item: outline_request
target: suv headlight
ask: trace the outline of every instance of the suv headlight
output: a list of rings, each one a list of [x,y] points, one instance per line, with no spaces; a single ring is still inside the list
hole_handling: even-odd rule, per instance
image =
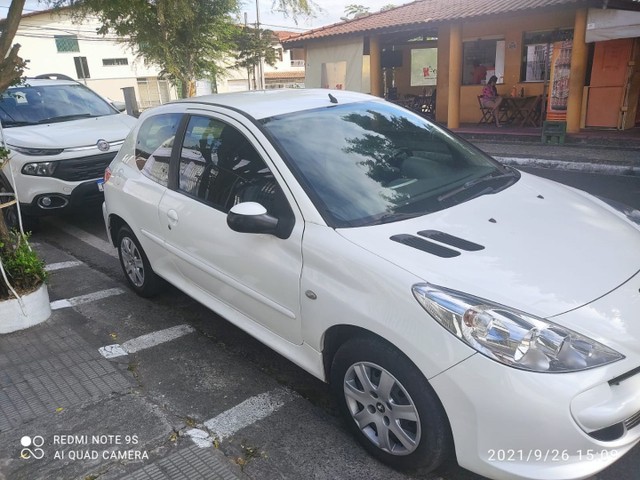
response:
[[[442,325],[461,340],[479,352],[492,359],[512,367],[538,372],[573,372],[592,368],[623,359],[623,355],[583,335],[544,319],[473,296],[445,288],[424,283],[414,285],[412,289],[414,296],[425,310]]]
[[[24,165],[22,169],[22,173],[26,175],[41,176],[52,176],[54,172],[58,162],[39,162],[37,163],[28,163]]]

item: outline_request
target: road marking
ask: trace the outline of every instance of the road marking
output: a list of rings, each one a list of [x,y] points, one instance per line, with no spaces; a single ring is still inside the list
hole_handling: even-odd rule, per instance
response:
[[[125,291],[119,288],[113,288],[80,296],[54,301],[50,304],[52,310],[58,310],[58,309],[71,307],[99,300],[113,296],[125,293]]]
[[[56,225],[57,228],[70,235],[73,236],[87,244],[113,257],[118,258],[117,250],[114,248],[112,244],[98,237],[72,225],[65,224],[63,225]]]
[[[199,448],[205,448],[213,445],[214,439],[220,441],[230,437],[240,430],[253,424],[267,417],[281,408],[286,404],[299,396],[293,392],[284,388],[279,388],[252,397],[211,419],[204,422],[206,430],[194,428],[185,432]]]
[[[83,262],[79,261],[66,261],[68,262],[63,262],[53,263],[45,266],[45,270],[49,272],[58,270],[63,269],[70,268],[83,265]]]
[[[113,358],[125,355],[156,346],[169,341],[182,337],[195,331],[194,328],[188,325],[179,325],[170,328],[143,335],[124,342],[122,345],[118,344],[108,345],[100,348],[99,351],[104,358]]]

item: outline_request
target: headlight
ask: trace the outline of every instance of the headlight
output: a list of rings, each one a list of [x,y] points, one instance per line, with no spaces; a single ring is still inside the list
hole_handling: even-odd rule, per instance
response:
[[[14,150],[28,156],[48,156],[57,155],[63,152],[65,149],[58,149],[36,148],[32,148],[22,147],[11,145],[9,145],[10,150]]]
[[[538,372],[573,372],[591,368],[620,360],[625,356],[585,336],[541,318],[536,317],[514,309],[456,291],[424,283],[414,285],[412,289],[414,296],[425,310],[443,326],[471,347],[490,358],[512,367]]]
[[[29,163],[24,165],[22,169],[22,173],[26,175],[43,176],[52,176],[54,172],[58,162],[39,162],[37,163]]]

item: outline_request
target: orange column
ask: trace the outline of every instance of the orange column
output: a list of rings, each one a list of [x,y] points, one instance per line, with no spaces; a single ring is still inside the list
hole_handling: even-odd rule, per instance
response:
[[[449,59],[449,79],[448,102],[448,111],[447,124],[448,128],[458,128],[460,125],[460,100],[462,67],[462,29],[460,24],[451,25],[450,32]]]
[[[567,133],[577,133],[580,129],[580,123],[582,104],[583,90],[584,90],[588,56],[588,50],[585,41],[585,36],[587,21],[587,9],[578,9],[576,13],[574,27],[574,33],[572,47],[569,83],[569,91],[567,105]]]
[[[372,35],[369,39],[370,69],[370,90],[371,94],[379,97],[383,97],[383,83],[381,61],[381,57],[379,41],[378,37]]]

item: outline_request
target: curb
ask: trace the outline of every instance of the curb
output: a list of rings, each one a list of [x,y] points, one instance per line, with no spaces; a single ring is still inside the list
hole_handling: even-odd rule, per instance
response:
[[[493,158],[506,165],[521,166],[536,168],[556,169],[560,170],[575,171],[586,173],[593,173],[613,175],[617,175],[640,176],[640,167],[584,162],[573,162],[543,159],[512,157],[505,157],[492,155]]]

